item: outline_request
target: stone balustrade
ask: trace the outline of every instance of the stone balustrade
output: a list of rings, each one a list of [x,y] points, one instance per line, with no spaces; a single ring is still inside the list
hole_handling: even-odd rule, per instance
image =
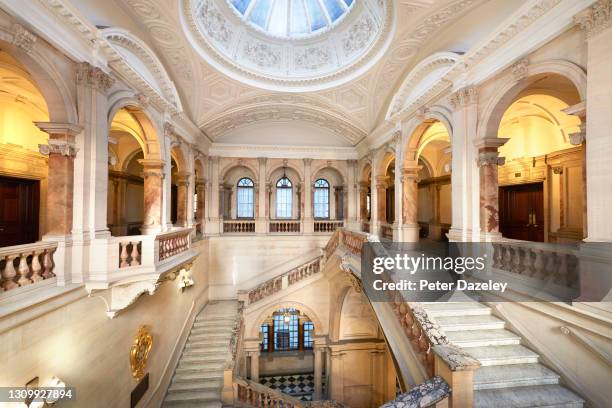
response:
[[[119,268],[124,268],[136,266],[141,266],[142,241],[132,240],[127,240],[125,241],[120,241],[119,244],[120,249],[119,262]]]
[[[367,235],[357,232],[350,231],[345,229],[342,229],[340,234],[342,243],[349,251],[355,255],[361,255],[363,249],[363,245],[367,240]]]
[[[269,233],[300,233],[300,226],[301,222],[298,220],[274,220],[269,222]]]
[[[234,398],[235,406],[244,406],[262,408],[266,407],[283,408],[295,408],[308,407],[307,403],[301,401],[295,398],[255,382],[240,378],[234,378]]]
[[[255,233],[255,220],[223,220],[223,233]]]
[[[387,224],[383,224],[380,226],[381,234],[382,238],[393,240],[393,229],[391,225]]]
[[[320,272],[321,257],[319,256],[289,271],[271,279],[259,285],[248,292],[248,302],[251,304],[272,295],[289,286]]]
[[[493,268],[544,281],[549,281],[556,284],[568,287],[578,287],[578,259],[575,253],[575,249],[570,246],[563,246],[555,245],[554,248],[550,245],[531,242],[515,241],[492,242],[493,250]]]
[[[0,248],[1,291],[7,291],[55,277],[53,255],[57,248],[57,243],[36,242],[38,243],[29,244]]]
[[[316,220],[314,223],[314,232],[323,233],[332,233],[338,229],[344,226],[344,220]]]
[[[190,237],[191,229],[186,229],[180,231],[161,234],[157,235],[158,245],[159,250],[158,253],[158,260],[161,261],[181,253],[189,249],[190,245]]]

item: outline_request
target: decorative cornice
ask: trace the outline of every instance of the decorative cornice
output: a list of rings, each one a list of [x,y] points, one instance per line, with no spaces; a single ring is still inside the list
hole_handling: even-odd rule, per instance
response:
[[[588,39],[611,26],[612,6],[612,0],[600,0],[582,12],[575,16],[575,21],[586,33]]]
[[[77,64],[76,73],[77,84],[88,86],[101,91],[101,92],[106,93],[111,88],[115,81],[113,78],[101,69],[93,66],[87,62],[82,62]]]

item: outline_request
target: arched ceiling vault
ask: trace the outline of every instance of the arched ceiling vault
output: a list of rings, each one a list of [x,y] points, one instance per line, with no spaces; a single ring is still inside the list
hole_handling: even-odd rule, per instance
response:
[[[324,127],[339,134],[353,145],[384,121],[388,113],[401,108],[412,99],[411,87],[417,86],[415,79],[428,78],[426,70],[410,72],[429,56],[436,55],[441,59],[431,61],[431,67],[444,67],[454,59],[454,53],[463,53],[478,40],[492,33],[498,26],[482,24],[483,16],[489,21],[501,21],[525,3],[521,0],[354,0],[356,4],[343,20],[311,39],[299,40],[296,46],[308,50],[308,41],[317,41],[327,35],[341,33],[351,40],[338,42],[335,53],[362,41],[368,42],[374,31],[368,30],[368,23],[356,24],[359,10],[370,6],[366,11],[374,13],[376,4],[390,4],[393,19],[385,27],[389,34],[376,48],[380,54],[364,54],[364,61],[356,61],[357,66],[366,68],[322,72],[321,78],[332,76],[334,80],[324,80],[302,73],[303,81],[298,77],[291,77],[292,87],[272,86],[245,80],[251,75],[222,69],[211,58],[204,58],[190,31],[186,29],[185,3],[192,0],[114,0],[119,6],[110,14],[106,2],[72,2],[81,13],[100,26],[124,28],[131,32],[144,33],[141,39],[159,58],[157,81],[160,92],[180,106],[179,93],[185,110],[190,113],[192,121],[214,140],[237,126],[236,119],[247,119],[247,123],[285,120],[298,115],[306,121],[317,121]],[[227,19],[233,23],[242,23],[237,15],[220,16],[209,12],[209,22],[222,32]],[[207,0],[221,11],[229,5],[229,0]],[[302,96],[303,100],[286,103],[282,99],[286,93]],[[316,52],[303,60],[305,65],[313,65],[322,54]],[[479,26],[478,36],[474,32],[474,26]],[[282,54],[282,63],[290,54]],[[278,102],[271,101],[272,96],[280,98]],[[399,89],[405,89],[394,99]]]

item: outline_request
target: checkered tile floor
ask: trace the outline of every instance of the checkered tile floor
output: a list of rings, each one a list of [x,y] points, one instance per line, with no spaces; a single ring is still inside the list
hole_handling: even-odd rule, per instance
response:
[[[311,401],[314,390],[314,373],[307,373],[305,374],[260,377],[260,383],[273,389],[276,389],[284,393],[297,398],[303,401]],[[325,383],[323,383],[323,393],[325,390]],[[323,380],[326,378],[323,375]]]

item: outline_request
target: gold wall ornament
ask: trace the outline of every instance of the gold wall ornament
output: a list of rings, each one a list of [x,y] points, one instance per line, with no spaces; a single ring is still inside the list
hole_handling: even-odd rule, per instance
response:
[[[142,325],[139,329],[133,341],[133,344],[130,351],[130,364],[133,376],[136,380],[140,380],[144,376],[149,354],[153,344],[153,339],[146,326]]]

